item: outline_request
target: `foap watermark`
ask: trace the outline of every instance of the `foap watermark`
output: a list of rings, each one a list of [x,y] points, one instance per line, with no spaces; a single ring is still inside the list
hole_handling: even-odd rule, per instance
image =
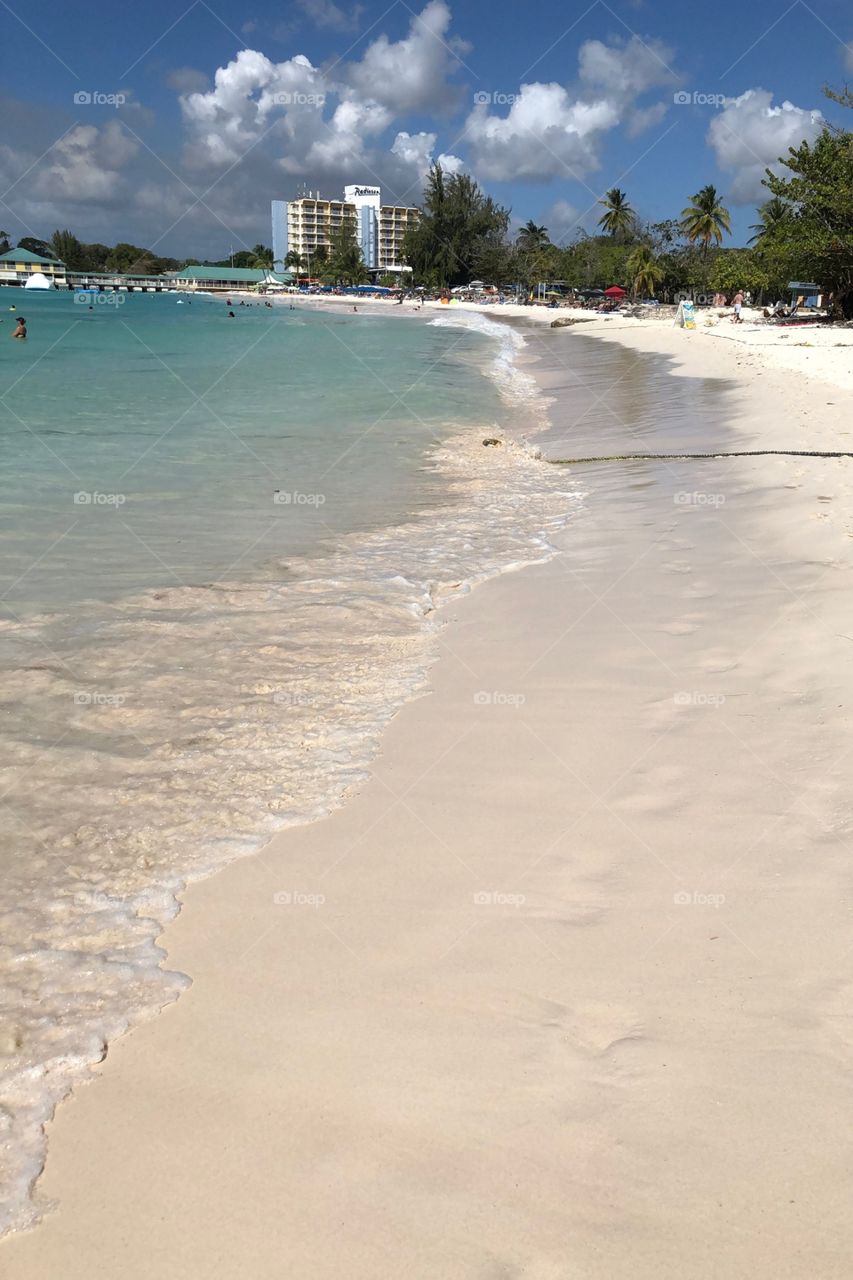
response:
[[[726,503],[726,495],[719,493],[708,493],[696,491],[690,492],[683,491],[675,494],[673,500],[676,506],[720,507]]]
[[[682,691],[674,694],[674,701],[677,706],[704,706],[718,708],[725,704],[726,700],[725,695],[698,691]]]
[[[680,891],[673,895],[674,905],[711,907],[718,909],[727,901],[724,894],[705,893],[698,891]]]
[[[297,491],[288,491],[276,490],[273,499],[274,503],[278,505],[310,506],[319,507],[325,504],[326,500],[325,494],[313,493],[304,493]]]
[[[87,506],[106,506],[118,508],[124,505],[127,499],[125,494],[117,493],[108,493],[97,491],[78,491],[73,496],[74,505]]]
[[[475,105],[487,106],[491,105],[498,106],[507,106],[512,107],[516,102],[520,100],[521,95],[516,93],[510,93],[499,91],[495,92],[483,91],[476,91],[473,96],[473,100]]]
[[[517,908],[523,906],[527,898],[522,894],[493,891],[479,891],[472,896],[476,906],[505,906]]]
[[[271,95],[271,100],[275,105],[284,106],[308,106],[321,108],[325,105],[326,97],[325,93],[307,93],[299,91],[281,91]]]
[[[123,707],[126,701],[126,695],[118,693],[109,693],[97,691],[75,691],[73,695],[74,704],[78,706]]]
[[[518,709],[526,703],[526,698],[525,694],[500,691],[486,691],[482,690],[475,693],[473,697],[474,704],[478,706],[507,706]]]
[[[76,106],[110,106],[118,108],[124,105],[127,100],[126,95],[122,93],[111,93],[98,90],[77,90],[73,96],[73,101]]]
[[[700,91],[689,91],[683,90],[673,93],[673,101],[675,105],[680,106],[692,105],[713,107],[717,109],[722,109],[727,101],[725,94],[711,94]]]
[[[74,304],[90,307],[94,305],[118,306],[124,304],[128,294],[114,291],[108,292],[95,292],[82,291],[75,293]]]
[[[273,896],[273,903],[278,906],[306,906],[316,909],[325,904],[326,900],[325,895],[318,893],[311,893],[300,891],[278,891]]]
[[[289,707],[305,707],[313,705],[314,700],[309,694],[298,691],[278,691],[273,694],[272,701],[277,705]]]

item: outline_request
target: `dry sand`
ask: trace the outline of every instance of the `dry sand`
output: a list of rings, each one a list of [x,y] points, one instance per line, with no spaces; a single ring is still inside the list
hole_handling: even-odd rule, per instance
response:
[[[448,606],[432,694],[407,706],[390,728],[370,783],[342,810],[193,888],[163,940],[171,962],[195,980],[179,1003],[113,1046],[95,1081],[58,1111],[40,1193],[58,1203],[39,1228],[0,1246],[6,1280],[80,1280],[84,1277],[351,1280],[718,1280],[848,1280],[853,1242],[853,1191],[849,723],[853,698],[851,461],[766,458],[583,467],[587,504],[550,563],[496,579]],[[732,343],[627,324],[618,333],[625,387],[638,350],[678,350],[680,372],[728,378],[726,446],[851,448],[850,395],[771,368],[736,363]],[[589,409],[592,392],[573,379],[569,348],[577,332],[541,332],[530,342],[530,366],[559,398],[550,448],[613,453],[634,435],[629,417]],[[677,429],[644,434],[646,447],[698,445],[689,415]]]

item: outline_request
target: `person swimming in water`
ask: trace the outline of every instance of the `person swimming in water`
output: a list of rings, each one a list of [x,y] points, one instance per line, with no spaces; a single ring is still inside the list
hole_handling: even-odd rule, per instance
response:
[[[24,317],[18,316],[16,319],[16,327],[13,331],[11,336],[18,339],[25,340],[27,339],[27,332],[26,321]]]

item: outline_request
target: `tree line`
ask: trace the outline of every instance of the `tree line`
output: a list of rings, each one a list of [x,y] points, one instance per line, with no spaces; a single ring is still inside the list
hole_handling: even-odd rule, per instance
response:
[[[259,244],[250,250],[241,250],[225,259],[214,261],[191,258],[176,258],[161,256],[146,248],[123,242],[110,246],[99,243],[83,243],[69,229],[55,231],[49,240],[27,237],[20,239],[15,246],[47,258],[63,262],[70,272],[83,272],[158,275],[195,265],[264,269],[271,269],[273,261],[272,249]],[[0,230],[0,254],[11,248],[8,233]]]
[[[604,288],[619,283],[637,297],[731,293],[741,288],[757,295],[782,295],[791,279],[813,280],[832,296],[835,310],[853,316],[853,133],[827,123],[816,140],[790,149],[778,176],[768,169],[764,181],[768,198],[761,204],[748,248],[724,248],[724,239],[731,235],[731,216],[716,188],[710,183],[690,197],[679,217],[656,223],[642,223],[624,190],[614,186],[599,202],[602,208],[595,235],[578,228],[569,244],[552,244],[547,228],[529,220],[513,240],[508,234],[510,212],[496,203],[468,175],[448,175],[436,164],[427,177],[422,218],[407,234],[405,252],[416,282],[434,288],[451,288],[477,279],[499,287],[532,287],[541,282],[562,282],[576,288]],[[842,106],[853,107],[853,95],[846,90],[826,94]]]

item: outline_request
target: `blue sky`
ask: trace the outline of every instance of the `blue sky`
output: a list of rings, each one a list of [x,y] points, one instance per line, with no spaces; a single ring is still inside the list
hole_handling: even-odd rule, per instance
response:
[[[84,240],[129,240],[166,254],[222,257],[232,247],[269,241],[269,200],[297,195],[303,184],[336,197],[345,181],[381,182],[386,199],[416,203],[431,158],[472,173],[491,194],[512,208],[514,222],[543,221],[557,240],[595,226],[597,198],[610,186],[621,185],[644,220],[678,216],[691,193],[709,181],[716,184],[734,212],[735,243],[744,243],[760,198],[762,170],[790,145],[819,131],[820,116],[838,120],[847,114],[824,98],[821,86],[853,79],[853,12],[848,0],[758,0],[705,6],[673,0],[600,0],[560,3],[513,0],[296,0],[292,3],[150,0],[145,5],[4,0],[4,44],[15,51],[4,70],[0,148],[0,225],[17,238],[68,226]]]

